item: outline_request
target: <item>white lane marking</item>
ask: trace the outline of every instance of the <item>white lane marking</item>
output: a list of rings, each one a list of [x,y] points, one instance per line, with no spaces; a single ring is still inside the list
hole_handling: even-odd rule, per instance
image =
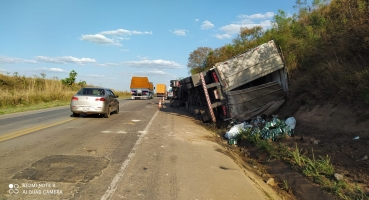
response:
[[[145,134],[146,134],[147,131],[138,131],[138,133]]]
[[[124,172],[130,162],[135,155],[138,148],[142,140],[151,126],[154,120],[159,112],[159,110],[158,109],[150,121],[147,125],[144,130],[144,133],[140,135],[140,136],[136,142],[130,153],[128,154],[128,158],[124,161],[118,172],[113,179],[109,187],[105,193],[101,198],[101,200],[105,200],[110,199],[116,190],[118,184],[122,178],[124,174]]]
[[[140,120],[132,120],[130,121],[137,122],[142,121]]]
[[[110,133],[112,131],[100,131],[103,133]]]
[[[120,134],[123,133],[124,134],[128,133],[124,131],[119,131],[116,133]]]

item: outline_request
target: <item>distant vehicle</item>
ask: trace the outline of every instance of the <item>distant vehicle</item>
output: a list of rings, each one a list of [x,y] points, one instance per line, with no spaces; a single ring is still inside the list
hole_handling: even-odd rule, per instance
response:
[[[147,77],[143,77],[133,76],[131,80],[130,91],[131,89],[131,99],[146,99],[148,100],[153,98],[153,91],[155,88],[153,87],[153,83],[149,81]]]
[[[167,95],[166,84],[162,84],[160,83],[156,85],[156,96],[159,97],[165,97],[163,98],[167,99]]]
[[[167,99],[172,99],[173,97],[173,92],[172,87],[169,87],[169,89],[167,93]]]
[[[118,115],[119,111],[119,105],[118,96],[114,94],[111,90],[107,88],[93,87],[87,87],[79,90],[71,99],[70,108],[72,112],[74,117],[78,117],[82,114],[99,114],[104,115],[105,118],[109,118],[111,111]]]

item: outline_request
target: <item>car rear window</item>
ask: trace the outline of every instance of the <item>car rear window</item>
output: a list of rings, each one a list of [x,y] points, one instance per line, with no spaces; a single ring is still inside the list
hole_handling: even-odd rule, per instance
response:
[[[80,90],[77,94],[88,95],[103,96],[105,95],[105,93],[104,89],[92,88],[84,88]]]

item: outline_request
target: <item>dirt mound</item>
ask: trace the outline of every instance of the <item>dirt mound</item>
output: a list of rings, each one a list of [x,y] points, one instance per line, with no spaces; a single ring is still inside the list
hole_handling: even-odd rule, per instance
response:
[[[317,106],[314,108],[309,110],[306,108],[302,107],[298,109],[294,116],[297,121],[295,132],[295,139],[290,141],[311,153],[313,152],[315,156],[323,156],[328,155],[337,172],[344,175],[345,179],[352,183],[357,184],[368,193],[369,191],[369,120],[360,119],[360,116],[366,116],[367,113],[356,111],[347,107],[327,105],[325,106]]]

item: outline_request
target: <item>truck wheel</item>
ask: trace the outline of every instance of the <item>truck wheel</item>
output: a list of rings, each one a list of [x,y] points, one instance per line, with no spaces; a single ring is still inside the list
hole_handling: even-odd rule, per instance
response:
[[[106,118],[109,118],[110,116],[111,111],[111,107],[109,107],[107,113],[104,114],[105,119]]]

